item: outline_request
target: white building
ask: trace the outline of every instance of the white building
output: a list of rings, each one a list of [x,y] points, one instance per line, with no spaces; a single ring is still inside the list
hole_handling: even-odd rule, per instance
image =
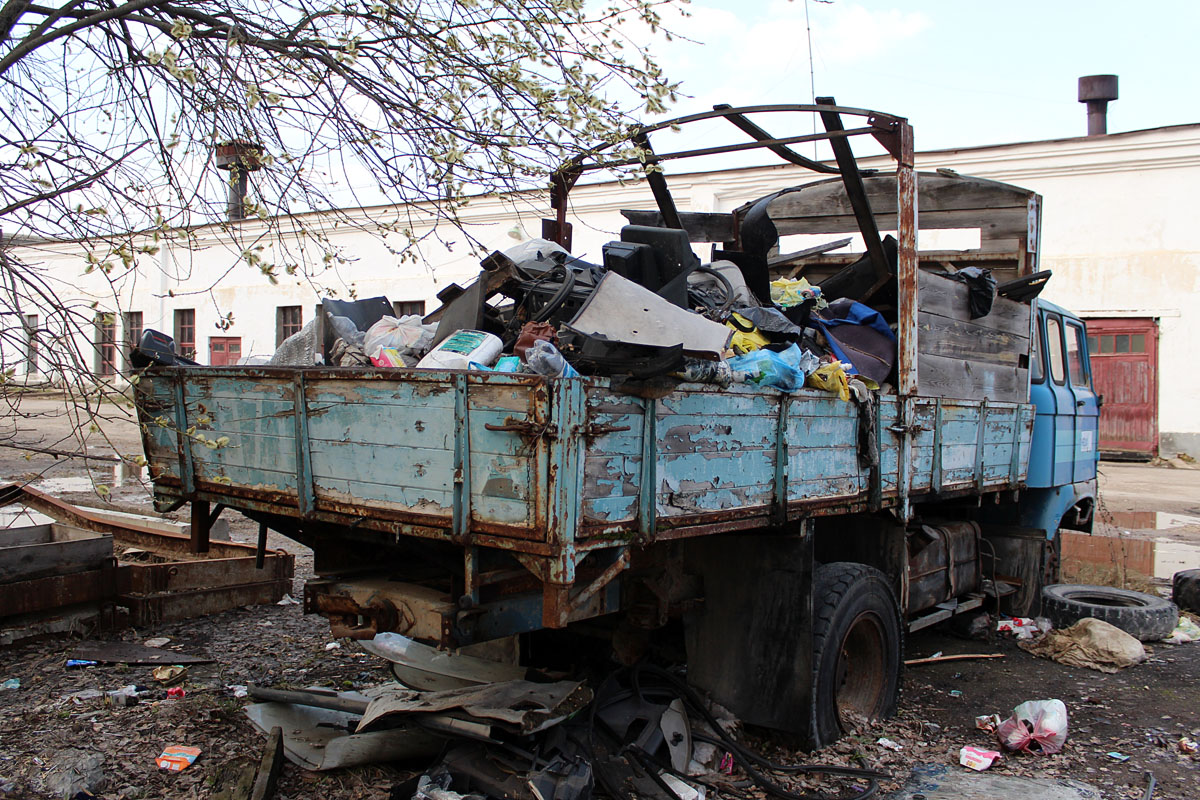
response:
[[[1196,205],[1192,188],[1200,182],[1200,123],[1116,134],[917,153],[919,170],[944,169],[1016,184],[1043,195],[1042,267],[1055,273],[1044,296],[1086,317],[1094,329],[1094,369],[1109,402],[1104,413],[1127,429],[1129,441],[1147,443],[1168,456],[1182,451],[1200,455],[1200,417],[1192,409],[1200,390],[1200,371],[1188,366],[1200,347],[1200,329],[1191,321],[1200,314],[1200,243],[1195,234]],[[167,244],[155,256],[158,268],[122,274],[83,273],[85,262],[78,245],[54,244],[26,249],[21,258],[45,268],[80,313],[121,309],[114,329],[97,326],[94,343],[79,343],[99,371],[121,369],[120,342],[145,327],[170,333],[204,363],[230,363],[239,357],[271,355],[280,339],[310,320],[320,292],[332,287],[340,297],[385,295],[404,313],[435,308],[435,295],[450,282],[466,283],[478,273],[478,259],[460,233],[439,229],[438,234],[452,239],[453,249],[431,239],[422,247],[424,264],[401,263],[393,249],[352,222],[311,214],[302,221],[310,227],[323,226],[327,247],[286,242],[263,246],[262,257],[276,263],[324,264],[320,273],[303,279],[281,273],[279,285],[272,285],[213,229],[198,229],[192,245]],[[667,164],[668,179],[680,211],[728,211],[772,191],[813,178],[813,174],[788,165],[674,175]],[[577,186],[571,195],[575,253],[599,261],[601,244],[619,237],[621,208],[654,208],[648,189],[611,182]],[[519,239],[538,235],[541,217],[550,215],[542,196],[475,200],[463,212],[470,232],[486,250],[509,248]],[[31,352],[10,352],[3,361],[37,379],[40,368]],[[247,249],[266,231],[259,221],[235,223]],[[378,207],[362,212],[368,221],[413,215],[413,209]],[[27,313],[50,317],[63,312],[32,309]],[[41,318],[33,327],[54,328]]]

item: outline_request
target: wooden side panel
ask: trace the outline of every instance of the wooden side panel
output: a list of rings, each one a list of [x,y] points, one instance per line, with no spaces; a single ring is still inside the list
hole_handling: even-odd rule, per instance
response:
[[[1030,306],[996,296],[990,314],[973,320],[969,316],[968,285],[922,269],[918,276],[918,395],[962,399],[1022,403],[1027,402]]]

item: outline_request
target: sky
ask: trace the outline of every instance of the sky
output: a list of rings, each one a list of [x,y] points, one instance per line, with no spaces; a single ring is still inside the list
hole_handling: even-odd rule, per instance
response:
[[[840,105],[873,109],[909,118],[918,151],[1086,135],[1086,107],[1077,101],[1077,78],[1094,74],[1118,74],[1120,98],[1109,104],[1109,133],[1200,121],[1200,0],[1040,0],[912,0],[903,3],[871,0],[806,1],[812,29],[812,73],[808,51],[804,0],[692,0],[683,19],[664,12],[665,26],[681,35],[673,42],[655,45],[654,54],[670,78],[681,82],[684,95],[671,111],[673,116],[707,109],[720,101],[734,105],[811,102],[813,80],[817,96],[834,96]]]

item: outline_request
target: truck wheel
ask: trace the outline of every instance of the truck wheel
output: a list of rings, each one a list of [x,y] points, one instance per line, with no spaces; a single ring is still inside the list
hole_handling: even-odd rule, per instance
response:
[[[1200,568],[1176,572],[1173,577],[1173,591],[1172,596],[1173,600],[1180,609],[1195,613],[1200,613]]]
[[[1144,641],[1156,641],[1169,636],[1179,621],[1178,607],[1166,599],[1138,592],[1106,586],[1068,584],[1056,584],[1044,587],[1042,595],[1043,612],[1057,628],[1067,627],[1084,618],[1091,617],[1107,622]]]
[[[859,721],[891,716],[896,711],[900,682],[902,630],[898,603],[884,574],[873,567],[858,563],[836,562],[817,566],[814,578],[813,601],[813,716],[816,747],[828,745],[852,730]]]

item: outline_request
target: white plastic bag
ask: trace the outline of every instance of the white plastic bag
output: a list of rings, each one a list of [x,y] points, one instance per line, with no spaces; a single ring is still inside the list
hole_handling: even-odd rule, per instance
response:
[[[1010,717],[1001,723],[997,731],[997,737],[1006,750],[1051,754],[1061,751],[1067,737],[1068,729],[1067,708],[1060,699],[1028,701],[1017,706]]]
[[[367,331],[363,344],[363,352],[371,358],[384,348],[391,347],[403,354],[422,355],[428,350],[437,329],[436,325],[422,325],[420,316],[410,315],[399,318],[384,316]]]

